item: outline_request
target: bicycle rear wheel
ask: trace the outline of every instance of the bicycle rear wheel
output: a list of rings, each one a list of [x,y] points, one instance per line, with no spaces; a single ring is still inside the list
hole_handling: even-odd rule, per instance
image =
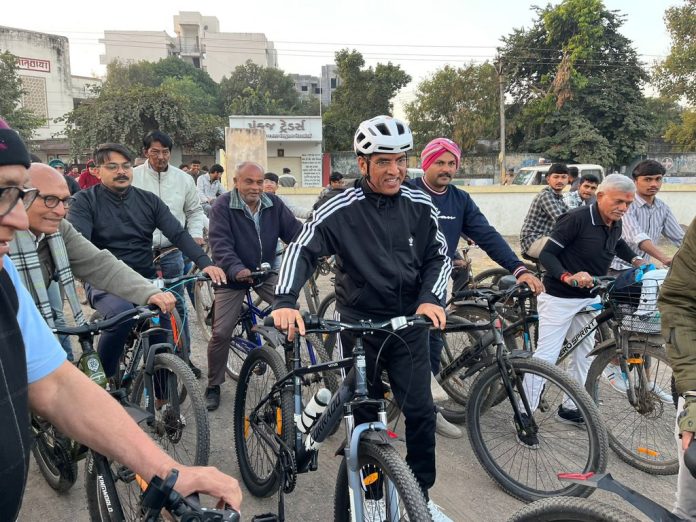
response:
[[[154,358],[153,390],[145,389],[144,382],[144,369],[140,371],[134,383],[130,401],[147,410],[148,402],[154,399],[156,408],[154,418],[144,429],[166,452],[183,465],[208,465],[210,430],[206,404],[195,376],[185,362],[172,353],[159,353]]]
[[[292,450],[295,434],[293,396],[291,389],[286,387],[278,391],[262,404],[256,415],[251,415],[260,404],[264,397],[270,393],[275,382],[285,374],[285,366],[281,357],[272,347],[265,346],[251,352],[242,366],[235,396],[233,423],[236,454],[243,482],[253,495],[259,497],[267,497],[277,491],[283,476],[279,458],[280,444],[276,436]]]
[[[523,443],[519,438],[512,405],[506,394],[497,364],[493,364],[481,372],[471,388],[467,412],[468,434],[475,454],[486,472],[509,494],[523,501],[532,501],[551,496],[588,496],[594,489],[590,487],[562,482],[556,477],[558,472],[603,472],[606,466],[608,449],[606,430],[596,407],[584,389],[560,369],[545,362],[531,358],[511,358],[509,362],[512,369],[511,378],[514,389],[514,400],[521,405],[521,393],[526,394],[525,385],[516,383],[516,377],[538,377],[543,385],[538,408],[532,415],[538,430],[538,442],[535,447]],[[560,422],[556,412],[567,394],[570,402],[565,401],[565,406],[579,411],[585,423],[569,425]]]
[[[214,291],[212,282],[208,280],[195,282],[194,290],[195,300],[195,309],[199,328],[205,340],[209,341],[212,335],[214,296]]]
[[[325,319],[334,319],[336,303],[336,296],[335,292],[330,292],[320,303],[317,313],[318,316]],[[334,356],[333,352],[336,345],[338,333],[322,334],[324,346],[327,354],[332,357]]]
[[[612,342],[606,343],[605,348],[597,354],[589,369],[586,384],[586,389],[597,405],[608,430],[610,446],[622,460],[639,470],[655,475],[671,475],[677,473],[679,466],[677,450],[674,440],[674,428],[676,421],[676,409],[671,390],[672,369],[664,349],[660,346],[630,340],[628,348],[630,381],[634,387],[637,403],[632,406],[627,397],[628,380],[624,379],[618,366],[616,343]]]
[[[432,520],[425,498],[412,472],[406,463],[392,446],[376,444],[373,442],[362,440],[358,448],[358,459],[361,482],[361,498],[355,500],[360,502],[363,508],[365,520],[376,520],[392,522],[399,521],[421,521],[428,522]],[[348,485],[347,464],[344,456],[339,467],[336,483],[334,505],[334,522],[347,522],[353,520],[351,513],[351,491]],[[388,484],[394,487],[388,489]]]
[[[567,497],[553,497],[531,503],[514,514],[507,522],[639,522],[639,520],[629,513],[610,505],[585,498]]]
[[[257,343],[257,334],[252,331],[253,324],[251,323],[250,314],[246,304],[243,304],[241,314],[234,329],[230,342],[227,362],[225,371],[228,376],[235,381],[238,381],[242,365],[250,352],[260,347]]]

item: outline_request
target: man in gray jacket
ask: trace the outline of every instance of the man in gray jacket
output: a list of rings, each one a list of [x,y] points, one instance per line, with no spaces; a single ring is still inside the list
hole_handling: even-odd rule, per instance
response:
[[[50,282],[60,276],[60,281],[65,281],[63,263],[68,264],[70,280],[74,276],[110,293],[137,304],[154,304],[167,313],[173,309],[176,300],[172,294],[163,292],[116,258],[108,250],[100,250],[76,231],[64,217],[72,199],[64,177],[48,165],[33,162],[28,172],[32,186],[38,189],[39,195],[27,212],[29,219],[29,231],[18,231],[10,246],[10,254],[18,268],[20,276],[40,310],[42,301]],[[67,254],[67,260],[57,259],[55,244],[56,240],[62,243]],[[75,288],[65,288],[69,300]],[[32,277],[32,271],[41,271],[41,277]],[[38,265],[26,261],[33,257],[38,259]],[[75,303],[70,302],[72,308],[76,308]],[[50,318],[44,314],[50,325]]]
[[[193,177],[169,163],[173,141],[168,135],[156,129],[148,133],[143,139],[143,150],[147,160],[144,164],[133,169],[133,186],[153,193],[165,202],[171,212],[199,245],[203,245],[203,230],[208,224]],[[159,258],[164,278],[174,278],[184,275],[184,259],[181,251],[174,251]],[[153,248],[158,256],[163,249],[171,247],[171,242],[157,229],[153,237]],[[177,298],[177,310],[182,320],[186,317],[183,294]],[[190,344],[189,321],[184,321],[184,343]],[[199,369],[189,363],[196,376],[200,377],[201,373]]]

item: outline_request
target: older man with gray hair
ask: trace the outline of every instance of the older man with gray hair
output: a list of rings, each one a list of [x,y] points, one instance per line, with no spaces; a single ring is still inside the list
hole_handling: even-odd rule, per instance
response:
[[[220,401],[220,385],[225,381],[225,368],[230,348],[230,340],[239,316],[245,294],[253,282],[249,275],[264,263],[273,264],[278,240],[290,243],[300,231],[301,224],[283,202],[277,196],[263,192],[264,170],[261,165],[248,161],[236,166],[234,178],[234,189],[216,198],[210,210],[209,242],[213,258],[227,275],[227,284],[215,289],[213,333],[208,346],[208,386],[206,393],[208,411],[217,409]],[[269,277],[262,285],[255,287],[255,291],[267,302],[272,303],[277,276]]]
[[[593,318],[593,314],[576,314],[587,306],[599,302],[599,297],[593,295],[590,291],[594,285],[594,277],[607,275],[614,254],[637,267],[644,262],[623,240],[621,219],[634,199],[635,186],[629,178],[619,174],[611,174],[597,188],[597,201],[591,205],[575,208],[559,217],[538,259],[547,269],[543,282],[546,291],[538,296],[539,328],[538,345],[534,357],[553,363],[557,361],[565,336],[572,337],[586,326]],[[593,346],[593,338],[587,338],[575,351],[567,370],[583,387],[590,362],[587,357]],[[560,421],[576,425],[584,422],[580,413],[569,404],[561,404],[557,414]],[[525,385],[535,392],[530,394],[530,405],[536,409],[541,386],[532,381],[538,377],[525,377]],[[538,445],[535,435],[523,435],[520,442],[531,447]]]

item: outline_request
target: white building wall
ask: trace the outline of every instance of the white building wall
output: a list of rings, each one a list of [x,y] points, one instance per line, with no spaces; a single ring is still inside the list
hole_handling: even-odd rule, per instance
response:
[[[35,139],[46,140],[64,131],[64,125],[55,123],[54,119],[62,116],[73,109],[72,86],[68,39],[65,37],[6,27],[0,27],[0,50],[6,50],[19,58],[19,74],[26,92],[23,101],[24,106],[31,109],[38,116],[46,119],[46,124],[37,130]]]
[[[140,61],[148,61],[155,62],[170,56],[174,48],[174,39],[164,31],[104,31],[104,38],[99,40],[105,47],[105,54],[100,56],[100,64],[107,65],[117,60],[123,63],[136,63]]]

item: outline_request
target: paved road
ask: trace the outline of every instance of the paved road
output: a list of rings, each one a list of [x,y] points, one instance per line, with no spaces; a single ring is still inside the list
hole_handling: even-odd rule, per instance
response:
[[[438,437],[437,444],[438,474],[437,482],[430,495],[454,521],[503,521],[523,505],[503,492],[486,474],[478,463],[466,436],[458,441]],[[342,435],[336,434],[325,443],[320,452],[319,471],[299,476],[297,488],[286,500],[286,520],[323,522],[332,519],[333,492],[338,463],[333,454],[342,441]],[[69,493],[59,496],[48,487],[33,462],[20,521],[89,521],[83,484],[84,472],[81,464],[78,482]],[[239,477],[238,467],[234,453],[231,417],[233,408],[234,386],[230,382],[223,387],[221,408],[210,415],[212,436],[210,462],[226,472]],[[650,476],[628,466],[611,453],[608,469],[616,478],[666,506],[672,505],[677,477]],[[277,511],[277,497],[261,500],[254,498],[246,491],[243,508],[244,515],[250,516],[255,513]],[[201,368],[205,367],[205,344],[196,326],[192,327],[195,348],[194,359]],[[478,251],[474,251],[474,267],[479,270],[490,265]],[[621,502],[609,494],[598,492],[592,498],[623,506]],[[323,292],[328,289],[328,279],[321,284]]]

